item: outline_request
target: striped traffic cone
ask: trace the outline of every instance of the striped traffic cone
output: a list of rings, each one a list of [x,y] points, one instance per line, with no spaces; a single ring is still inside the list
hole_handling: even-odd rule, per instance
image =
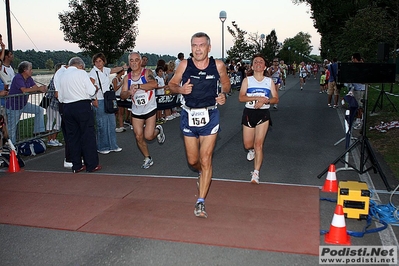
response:
[[[330,164],[326,179],[326,180],[322,189],[323,192],[330,192],[337,193],[338,191],[338,185],[336,177],[336,171],[335,166],[334,164]]]
[[[345,218],[342,205],[338,204],[337,204],[332,221],[329,232],[325,234],[325,242],[331,244],[351,245],[350,244],[350,237],[347,233],[346,229]]]

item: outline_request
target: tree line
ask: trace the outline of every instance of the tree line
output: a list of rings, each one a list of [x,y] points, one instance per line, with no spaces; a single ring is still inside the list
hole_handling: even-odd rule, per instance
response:
[[[234,40],[234,45],[227,51],[228,59],[238,61],[245,59],[248,60],[255,54],[262,54],[268,61],[272,61],[275,58],[283,59],[285,62],[290,64],[294,61],[298,62],[303,61],[309,61],[318,62],[322,61],[320,56],[316,55],[311,55],[312,48],[311,43],[311,35],[307,33],[301,32],[297,33],[293,38],[286,38],[283,43],[278,41],[277,33],[274,29],[267,35],[247,32],[246,30],[241,29],[235,21],[232,22],[232,27],[227,26],[228,31],[232,36]]]
[[[293,61],[321,61],[326,58],[331,59],[336,58],[340,61],[350,61],[352,53],[359,52],[366,62],[378,62],[378,50],[381,43],[389,47],[389,62],[397,62],[399,49],[399,0],[336,0],[332,2],[324,0],[291,0],[295,4],[305,4],[309,6],[311,11],[310,15],[314,22],[314,26],[321,35],[320,56],[311,55],[312,48],[310,40],[311,36],[307,33],[300,32],[292,38],[288,38],[283,41],[278,41],[277,33],[274,29],[267,35],[249,32],[240,28],[236,22],[232,21],[232,27],[228,26],[228,30],[234,39],[234,44],[227,52],[228,58],[234,60],[249,59],[255,53],[262,53],[269,61],[276,57],[291,63]]]
[[[398,50],[399,33],[399,0],[376,0],[372,1],[368,0],[335,0],[331,2],[323,0],[292,0],[294,4],[306,3],[310,8],[314,26],[321,35],[321,46],[320,50],[323,58],[330,58],[335,57],[342,61],[349,60],[354,52],[360,52],[365,61],[372,62],[377,62],[378,43],[383,43],[388,45],[391,59],[395,59],[398,55],[394,51]]]
[[[80,52],[76,53],[71,51],[52,51],[46,50],[45,52],[32,50],[20,51],[22,50],[13,50],[14,58],[13,65],[15,69],[21,61],[28,61],[32,63],[33,68],[38,69],[45,69],[52,70],[55,64],[60,63],[67,64],[70,59],[77,56],[81,57],[85,63],[87,68],[91,68],[93,66],[92,61],[92,57],[87,54],[88,53]],[[140,55],[148,57],[148,66],[156,66],[158,60],[162,59],[167,62],[171,60],[175,61],[177,57],[168,55],[160,55],[152,53],[143,53]],[[128,58],[129,52],[125,52],[121,57],[112,64],[109,64],[109,66],[121,66],[128,63]]]

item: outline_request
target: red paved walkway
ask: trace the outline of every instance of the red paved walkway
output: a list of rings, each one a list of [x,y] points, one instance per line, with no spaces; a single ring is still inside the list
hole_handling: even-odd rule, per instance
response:
[[[283,252],[317,255],[320,242],[319,229],[319,189],[314,187],[305,187],[269,184],[255,185],[248,183],[225,181],[213,181],[206,203],[208,219],[196,218],[193,213],[194,205],[197,197],[196,180],[188,178],[168,178],[91,174],[77,174],[23,171],[16,173],[8,173],[0,178],[0,223],[94,233],[126,236],[230,247]]]

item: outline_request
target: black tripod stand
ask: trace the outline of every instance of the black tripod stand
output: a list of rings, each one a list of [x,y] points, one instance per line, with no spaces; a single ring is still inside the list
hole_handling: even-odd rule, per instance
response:
[[[364,112],[363,119],[362,132],[361,136],[342,153],[337,159],[332,162],[334,165],[340,161],[346,165],[350,166],[349,170],[354,170],[360,174],[367,172],[372,169],[374,170],[374,173],[379,173],[388,191],[392,190],[378,162],[366,135],[367,106],[368,90],[368,85],[366,85],[365,98],[363,103],[364,107]],[[354,149],[360,145],[360,164],[358,169],[354,164],[350,163],[346,154],[350,152]],[[318,175],[319,180],[328,170],[328,166],[323,172]],[[372,166],[366,168],[366,164],[369,159]]]
[[[365,85],[365,95],[363,104],[364,108],[363,118],[362,133],[360,137],[354,142],[336,159],[331,163],[334,164],[341,162],[351,167],[347,170],[354,170],[360,174],[362,174],[372,169],[374,170],[374,173],[379,173],[382,180],[388,192],[392,190],[379,164],[366,135],[367,127],[366,129],[367,116],[368,94],[368,85]],[[385,82],[387,83],[395,81],[395,65],[387,64],[379,65],[380,68],[386,69],[385,76],[380,76],[373,74],[377,68],[376,64],[366,63],[338,63],[338,81],[342,83],[378,83]],[[350,163],[346,155],[360,145],[360,161],[358,169],[355,164]],[[327,167],[323,172],[318,175],[319,180],[327,171],[329,167]],[[366,167],[367,161],[370,161],[371,165],[372,166]]]
[[[371,112],[372,113],[374,113],[376,109],[377,105],[382,111],[383,107],[383,101],[384,95],[389,102],[396,112],[398,111],[395,106],[393,102],[391,100],[386,93],[384,89],[384,84],[382,84],[382,88],[379,95]]]

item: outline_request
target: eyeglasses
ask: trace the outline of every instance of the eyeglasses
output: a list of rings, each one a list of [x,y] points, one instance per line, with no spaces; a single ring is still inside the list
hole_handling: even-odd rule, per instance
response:
[[[272,61],[275,62],[279,62],[277,61]]]

